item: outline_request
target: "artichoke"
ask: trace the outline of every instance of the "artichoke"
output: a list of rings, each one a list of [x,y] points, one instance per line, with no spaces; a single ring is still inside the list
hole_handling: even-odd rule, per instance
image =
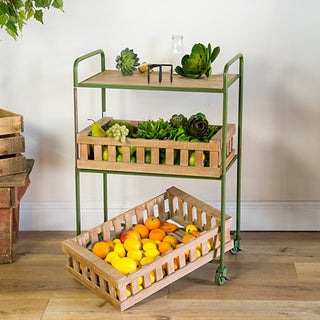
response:
[[[187,118],[182,114],[176,115],[178,114],[175,114],[171,117],[170,122],[170,123],[173,128],[177,128],[181,126],[184,127],[186,126],[187,122]]]
[[[181,61],[182,67],[178,66],[174,69],[179,75],[199,79],[204,73],[208,79],[209,78],[212,70],[211,65],[217,57],[220,52],[220,47],[215,47],[212,51],[210,42],[207,47],[200,43],[193,45],[191,53],[192,54],[183,56]]]
[[[197,113],[197,114],[191,116],[188,120],[187,127],[187,131],[189,135],[200,140],[202,140],[208,134],[209,130],[209,124],[207,120],[205,115],[201,113]]]
[[[121,71],[124,76],[127,75],[132,75],[133,71],[137,70],[136,66],[139,66],[139,59],[136,53],[131,49],[129,51],[129,48],[125,48],[125,49],[121,51],[120,55],[117,56],[115,60],[117,62],[116,67],[117,69]]]

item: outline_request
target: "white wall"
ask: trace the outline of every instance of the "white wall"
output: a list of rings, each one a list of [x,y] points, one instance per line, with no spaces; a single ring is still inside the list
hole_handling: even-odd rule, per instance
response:
[[[15,43],[1,30],[0,57],[0,107],[24,115],[26,144],[26,156],[36,160],[31,177],[31,185],[22,201],[20,230],[75,230],[74,179],[74,150],[72,69],[74,58],[101,47],[106,53],[108,68],[115,68],[115,56],[126,46],[134,49],[143,62],[168,62],[172,34],[183,34],[186,53],[197,41],[221,46],[221,53],[214,63],[214,73],[221,73],[225,62],[241,51],[245,58],[243,142],[243,187],[242,196],[243,230],[320,230],[320,173],[319,122],[320,116],[319,67],[320,45],[318,32],[320,4],[317,0],[220,1],[214,0],[191,1],[187,0],[164,1],[71,1],[65,0],[65,14],[53,9],[44,14],[45,25],[30,20],[22,35]],[[204,112],[212,123],[221,123],[221,96],[209,94],[120,91],[110,90],[108,94],[108,114],[125,119],[169,118],[173,114],[182,112],[188,116],[199,111]],[[168,186],[175,185],[203,200],[219,206],[220,183],[215,181],[111,175],[109,179],[109,205],[111,217],[164,191]],[[102,222],[102,184],[100,175],[81,174],[81,180],[83,229],[93,227]],[[82,89],[80,95],[80,125],[87,125],[87,118],[100,118],[99,90]],[[228,213],[234,214],[236,171],[234,167],[228,174]],[[98,70],[98,58],[80,66],[82,78]],[[230,122],[236,121],[236,85],[230,89]]]

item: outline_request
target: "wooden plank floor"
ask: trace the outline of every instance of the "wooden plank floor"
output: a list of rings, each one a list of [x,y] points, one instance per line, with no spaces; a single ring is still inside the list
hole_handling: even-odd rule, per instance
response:
[[[0,319],[38,320],[105,319],[159,319],[192,319],[272,320],[283,319],[320,319],[320,232],[242,232],[242,251],[236,255],[226,254],[227,275],[231,280],[220,286],[214,285],[215,264],[208,264],[179,280],[131,308],[121,313],[69,276],[64,270],[65,257],[60,248],[64,239],[74,236],[74,232],[21,232],[19,241],[15,248],[15,260],[14,264],[0,265]]]

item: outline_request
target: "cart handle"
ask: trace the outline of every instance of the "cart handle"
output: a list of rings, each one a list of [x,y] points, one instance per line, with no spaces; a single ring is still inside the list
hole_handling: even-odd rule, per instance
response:
[[[226,63],[224,67],[223,78],[223,84],[224,88],[226,88],[228,83],[227,78],[230,66],[238,60],[239,60],[239,77],[242,77],[243,73],[243,54],[241,53],[239,53],[236,55]]]
[[[86,54],[79,57],[74,61],[73,70],[73,79],[74,87],[76,87],[79,85],[78,78],[78,66],[79,62],[94,56],[100,54],[101,58],[101,72],[104,71],[105,71],[105,55],[103,50],[102,49],[98,49],[96,50]]]

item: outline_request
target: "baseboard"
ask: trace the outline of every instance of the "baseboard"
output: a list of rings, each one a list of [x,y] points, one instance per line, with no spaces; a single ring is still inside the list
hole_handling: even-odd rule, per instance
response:
[[[277,201],[263,202],[257,201],[255,202],[242,202],[241,207],[241,230],[246,231],[260,230],[265,231],[269,230],[276,231],[320,231],[320,201]],[[21,203],[20,216],[20,230],[26,231],[33,230],[37,231],[50,230],[75,230],[75,210],[74,203],[70,202],[23,202]],[[91,202],[83,205],[81,209],[81,224],[83,230],[87,230],[96,226],[103,222],[103,212],[100,203]],[[110,218],[115,216],[124,212],[133,206],[124,203],[116,208],[109,208],[108,213]],[[235,226],[235,202],[226,202],[226,212],[233,217]],[[207,202],[213,206],[220,209],[220,204]]]

